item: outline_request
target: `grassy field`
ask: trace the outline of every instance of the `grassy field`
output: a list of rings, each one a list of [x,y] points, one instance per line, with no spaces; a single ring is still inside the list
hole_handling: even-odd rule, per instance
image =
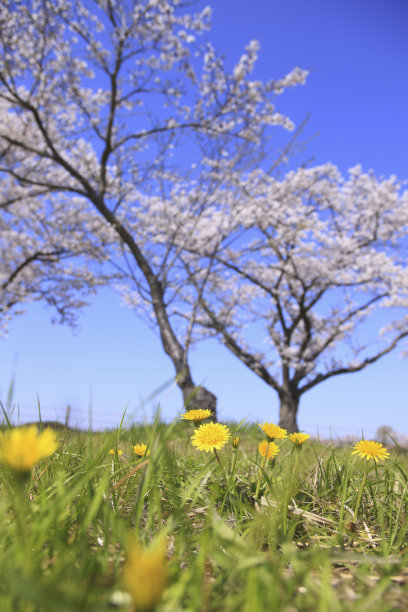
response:
[[[228,425],[232,437],[242,437],[236,450],[229,440],[218,453],[200,451],[192,445],[193,423],[177,421],[170,425],[161,424],[100,434],[62,430],[57,432],[58,450],[40,461],[25,476],[8,467],[3,455],[1,470],[1,508],[0,551],[1,567],[0,610],[4,612],[138,610],[163,612],[194,611],[359,611],[408,609],[407,459],[401,449],[392,450],[390,457],[377,463],[352,454],[352,448],[341,449],[309,440],[298,450],[289,439],[275,440],[280,449],[275,459],[264,461],[257,448],[265,437],[259,427]],[[132,451],[135,444],[148,443],[149,455],[139,456]]]

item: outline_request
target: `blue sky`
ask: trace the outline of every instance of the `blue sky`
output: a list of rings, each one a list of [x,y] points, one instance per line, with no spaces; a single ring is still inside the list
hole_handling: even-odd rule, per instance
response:
[[[277,100],[279,108],[298,123],[310,112],[306,135],[314,136],[303,156],[315,163],[333,162],[343,171],[357,163],[379,175],[395,174],[401,179],[408,179],[408,40],[406,36],[408,4],[405,0],[251,0],[218,0],[213,3],[213,27],[209,37],[218,49],[225,53],[228,64],[232,66],[249,40],[257,38],[262,46],[255,76],[265,79],[281,77],[296,65],[311,71],[306,85],[286,93]],[[64,418],[65,405],[72,404],[71,422],[87,428],[91,412],[93,425],[101,427],[116,426],[125,408],[137,419],[150,418],[159,400],[166,420],[175,417],[181,410],[181,396],[177,388],[170,388],[144,404],[143,400],[173,376],[173,366],[163,352],[159,339],[127,308],[119,306],[119,297],[105,288],[80,317],[80,329],[76,331],[50,323],[50,311],[40,304],[28,305],[26,314],[12,320],[8,339],[0,338],[0,398],[5,402],[11,378],[15,378],[14,403],[19,409],[21,421],[34,418],[38,394],[44,418]],[[366,437],[374,435],[377,427],[386,424],[408,436],[407,403],[408,361],[398,358],[398,351],[360,373],[337,377],[317,387],[302,398],[299,416],[299,427],[313,434],[319,431],[322,436],[366,433]],[[214,340],[198,345],[190,357],[195,382],[203,383],[218,396],[219,418],[278,421],[277,395]]]

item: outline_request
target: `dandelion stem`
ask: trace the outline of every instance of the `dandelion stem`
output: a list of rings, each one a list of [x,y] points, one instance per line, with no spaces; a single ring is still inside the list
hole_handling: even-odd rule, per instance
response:
[[[218,463],[220,467],[224,480],[225,483],[228,487],[225,472],[218,454],[216,449],[214,447],[214,453],[216,457]]]
[[[292,477],[294,477],[296,473],[299,461],[299,453],[302,449],[302,447],[296,448],[298,447],[294,447],[295,457],[295,459],[292,465]]]
[[[266,450],[262,463],[260,471],[259,469],[257,484],[255,493],[254,497],[256,501],[258,498],[260,487],[262,475],[264,471],[266,462],[268,456],[270,440],[269,442],[269,438],[268,441]]]
[[[354,514],[354,522],[356,522],[357,516],[361,501],[362,497],[362,495],[368,471],[368,463],[366,460],[365,464],[364,473],[359,492],[355,509]]]
[[[27,475],[17,474],[14,483],[8,483],[8,490],[12,504],[14,514],[16,521],[17,530],[20,540],[21,548],[23,552],[23,566],[26,571],[30,568],[30,550],[28,536],[28,531],[26,521],[28,513],[27,497],[28,493],[27,488],[27,480],[29,477],[28,473]]]
[[[230,475],[228,483],[228,487],[230,485],[232,481],[235,474],[237,459],[237,453],[236,449],[234,453],[233,451],[233,458]]]
[[[223,509],[228,495],[230,491],[230,488],[235,472],[237,460],[237,452],[236,450],[233,454],[233,458],[231,470],[228,481],[226,486],[226,490],[222,504],[221,509],[221,514]]]

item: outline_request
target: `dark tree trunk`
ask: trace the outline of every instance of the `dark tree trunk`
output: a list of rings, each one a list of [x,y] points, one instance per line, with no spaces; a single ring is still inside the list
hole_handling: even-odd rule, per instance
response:
[[[298,432],[297,415],[299,403],[299,395],[294,392],[282,390],[279,394],[280,402],[280,411],[279,426],[285,429],[290,433]]]
[[[202,386],[195,386],[191,378],[189,382],[179,383],[179,385],[182,391],[185,408],[188,410],[197,409],[209,409],[213,414],[212,420],[216,422],[216,409],[217,399],[215,395]]]

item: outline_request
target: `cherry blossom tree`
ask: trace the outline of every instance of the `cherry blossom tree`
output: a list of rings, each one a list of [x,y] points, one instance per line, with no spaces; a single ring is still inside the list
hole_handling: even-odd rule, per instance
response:
[[[0,182],[0,333],[7,333],[9,322],[14,315],[24,313],[23,305],[29,302],[42,300],[54,310],[53,322],[67,323],[76,326],[78,310],[88,303],[83,299],[90,294],[95,292],[98,286],[112,282],[114,275],[107,275],[100,269],[104,256],[102,246],[109,244],[110,229],[98,219],[88,219],[80,223],[77,219],[69,227],[65,212],[66,202],[55,202],[51,212],[44,203],[40,204],[34,195],[30,198],[25,190],[21,191],[7,179]]]
[[[408,336],[408,274],[406,253],[408,229],[408,191],[403,191],[396,178],[380,179],[356,166],[345,178],[331,163],[322,166],[297,169],[278,180],[258,170],[243,178],[242,173],[236,174],[236,186],[213,193],[213,203],[198,220],[192,216],[184,218],[183,233],[177,237],[183,250],[179,258],[192,286],[197,290],[204,276],[207,280],[200,296],[198,321],[204,330],[215,331],[225,346],[278,394],[280,402],[280,425],[291,431],[298,431],[297,416],[300,398],[304,393],[334,376],[360,371],[394,349],[400,341]],[[178,197],[171,201],[174,218],[180,218]]]
[[[4,0],[0,9],[0,173],[29,196],[36,190],[36,200],[52,209],[61,196],[69,200],[65,210],[67,225],[99,215],[116,236],[116,250],[105,244],[104,257],[122,277],[122,286],[129,302],[141,313],[145,309],[159,332],[164,350],[173,362],[177,381],[186,402],[194,396],[190,406],[208,407],[215,412],[216,397],[203,387],[196,388],[189,365],[188,354],[194,334],[198,304],[206,282],[205,278],[190,286],[191,309],[179,313],[178,256],[176,236],[169,236],[169,243],[159,247],[155,231],[151,240],[147,228],[151,226],[154,208],[144,209],[148,198],[160,196],[166,198],[183,182],[196,183],[207,190],[216,180],[213,170],[225,162],[231,168],[248,170],[268,152],[270,136],[275,128],[293,130],[293,122],[275,108],[275,98],[287,88],[305,82],[306,72],[297,68],[279,80],[262,82],[252,77],[258,52],[258,43],[251,41],[233,69],[229,72],[211,44],[200,40],[209,27],[210,9],[191,14],[176,0]],[[287,153],[283,150],[271,164],[276,166]],[[205,204],[197,201],[195,205],[196,216]],[[58,244],[64,249],[65,233]]]

